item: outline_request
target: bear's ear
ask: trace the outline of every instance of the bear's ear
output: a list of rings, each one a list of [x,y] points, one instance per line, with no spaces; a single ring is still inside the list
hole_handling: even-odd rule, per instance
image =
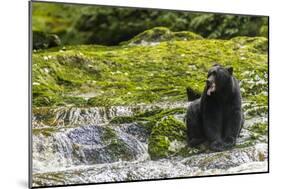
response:
[[[214,63],[212,66],[212,67],[221,66],[219,63]]]
[[[228,67],[226,68],[227,70],[230,74],[231,76],[233,73],[233,67]]]

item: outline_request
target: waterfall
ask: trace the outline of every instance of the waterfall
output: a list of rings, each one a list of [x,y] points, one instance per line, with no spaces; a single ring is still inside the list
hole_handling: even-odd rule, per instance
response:
[[[136,138],[128,134],[117,128],[113,128],[108,125],[104,126],[94,125],[84,126],[76,128],[70,128],[62,132],[55,132],[48,136],[45,136],[41,134],[33,136],[33,156],[34,170],[35,172],[56,170],[79,165],[87,165],[109,163],[120,161],[127,161],[142,160],[150,158],[147,152],[147,145],[141,142]]]
[[[105,107],[78,108],[61,108],[56,111],[56,113],[55,122],[59,124],[57,125],[63,126],[67,126],[72,125],[70,126],[83,125],[93,125],[106,123],[111,119],[117,116],[129,116],[133,114],[133,110],[129,107],[117,106],[109,108]]]

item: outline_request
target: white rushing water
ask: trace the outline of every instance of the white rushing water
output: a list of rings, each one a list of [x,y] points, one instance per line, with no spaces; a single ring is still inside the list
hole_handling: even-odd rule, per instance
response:
[[[188,157],[174,157],[161,159],[152,161],[149,156],[147,146],[147,139],[150,135],[143,128],[136,123],[116,124],[112,125],[108,122],[116,116],[131,116],[140,111],[148,110],[152,110],[159,107],[170,108],[187,107],[187,103],[180,103],[171,104],[143,105],[133,107],[131,106],[117,106],[109,108],[60,108],[54,111],[58,129],[47,133],[41,132],[33,133],[33,186],[44,186],[87,183],[94,183],[120,181],[185,177],[224,174],[255,172],[262,172],[267,171],[268,148],[267,143],[267,137],[265,136],[258,142],[247,147],[237,148],[227,151],[214,153],[208,152],[195,155]],[[246,121],[240,137],[237,144],[242,144],[251,138],[251,132],[247,129],[256,123],[263,123],[267,122],[267,116],[255,117]],[[40,120],[35,118],[34,122],[37,128],[45,128],[47,125],[40,126]],[[183,115],[174,115],[177,119],[182,120]],[[64,127],[75,125],[75,127]]]
[[[243,149],[243,150],[238,149],[227,153],[215,153],[203,154],[191,157],[184,158],[161,159],[156,161],[146,160],[139,160],[128,162],[116,162],[108,164],[101,164],[71,167],[60,170],[38,174],[34,174],[34,179],[49,185],[83,183],[98,183],[103,182],[124,181],[133,180],[154,179],[169,178],[186,177],[223,174],[258,172],[263,172],[267,171],[267,161],[264,159],[267,154],[267,144],[259,144],[259,145]]]

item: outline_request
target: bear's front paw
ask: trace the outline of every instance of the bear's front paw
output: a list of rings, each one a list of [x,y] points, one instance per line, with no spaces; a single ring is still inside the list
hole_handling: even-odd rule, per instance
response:
[[[231,148],[235,145],[236,141],[234,137],[226,137],[224,140],[225,148]]]
[[[210,145],[210,149],[213,151],[219,152],[224,150],[224,146],[222,142],[220,141],[213,141]]]
[[[194,138],[189,141],[189,146],[191,147],[195,147],[201,144],[206,140],[202,138]]]

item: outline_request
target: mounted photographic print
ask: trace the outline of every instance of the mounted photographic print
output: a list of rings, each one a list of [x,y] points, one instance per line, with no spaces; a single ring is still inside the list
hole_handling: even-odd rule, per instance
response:
[[[75,185],[185,178],[260,173],[269,173],[268,134],[269,120],[269,46],[268,39],[269,20],[268,16],[230,14],[112,6],[30,1],[30,122],[29,126],[30,158],[30,187],[71,186]]]

